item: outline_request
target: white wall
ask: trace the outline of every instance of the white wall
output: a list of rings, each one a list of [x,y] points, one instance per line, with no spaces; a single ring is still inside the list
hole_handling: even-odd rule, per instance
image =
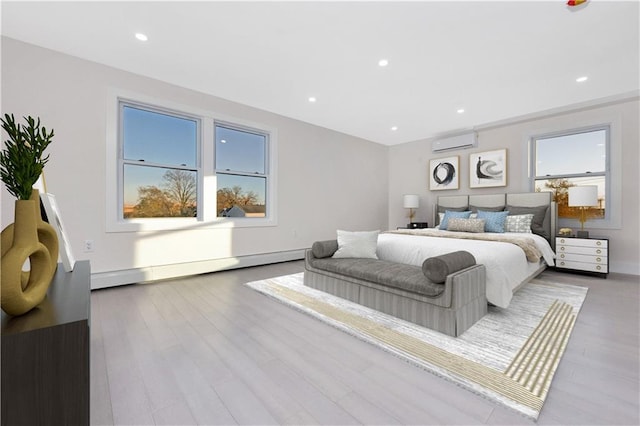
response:
[[[528,135],[560,128],[572,128],[579,124],[617,117],[621,127],[613,138],[622,159],[621,182],[622,205],[620,229],[593,229],[591,234],[610,238],[611,270],[640,275],[639,226],[639,122],[638,99],[625,102],[480,130],[478,149],[432,155],[430,140],[415,141],[390,148],[246,106],[2,37],[2,113],[39,116],[47,126],[55,129],[56,136],[49,149],[51,159],[45,170],[48,190],[56,195],[76,258],[91,260],[93,273],[118,275],[119,271],[140,270],[192,262],[204,262],[206,269],[212,260],[226,260],[221,265],[233,265],[238,257],[303,249],[316,240],[332,238],[337,228],[357,230],[394,228],[407,223],[406,210],[402,208],[402,194],[413,193],[421,195],[421,206],[414,221],[433,221],[431,207],[437,195],[529,191],[529,182],[526,172]],[[113,88],[126,90],[275,127],[278,133],[278,226],[261,228],[214,229],[210,228],[163,232],[105,233],[106,183],[105,139],[108,91]],[[507,147],[508,151],[509,182],[507,188],[469,189],[468,153]],[[459,191],[428,191],[427,172],[428,159],[451,155],[461,155],[461,177]],[[2,228],[13,221],[13,198],[2,188],[0,224]],[[95,252],[82,253],[83,241],[94,240]],[[186,269],[165,267],[166,274],[182,274]]]
[[[333,238],[337,228],[354,230],[383,229],[388,222],[387,195],[387,147],[267,112],[9,39],[2,37],[2,113],[12,113],[18,117],[26,115],[39,116],[45,125],[55,129],[54,142],[49,146],[50,160],[45,169],[47,190],[56,195],[76,259],[90,259],[93,273],[107,274],[119,271],[232,258],[227,264],[233,264],[235,257],[303,249],[316,240]],[[278,225],[274,227],[239,228],[201,228],[179,231],[116,233],[105,233],[106,183],[105,137],[108,93],[113,88],[142,94],[162,100],[211,111],[276,128],[278,137]],[[3,227],[13,221],[13,199],[3,187],[1,223]],[[94,253],[83,253],[83,242],[88,239],[94,240]],[[175,268],[176,276],[184,272],[184,268]]]
[[[639,143],[639,103],[637,97],[625,101],[537,118],[511,124],[482,129],[478,133],[478,148],[433,154],[431,150],[431,140],[422,140],[391,147],[389,151],[389,228],[406,224],[406,210],[402,208],[402,195],[408,193],[420,194],[421,200],[415,220],[433,222],[432,207],[439,195],[527,192],[531,190],[528,174],[528,140],[530,136],[555,131],[570,129],[607,122],[613,122],[611,138],[611,156],[618,159],[614,173],[620,186],[612,188],[612,192],[616,192],[620,205],[616,208],[620,218],[618,226],[606,229],[591,228],[588,220],[584,226],[594,236],[610,238],[610,267],[611,271],[640,275],[639,184],[640,180],[638,171],[640,162]],[[507,187],[469,189],[469,153],[508,148],[508,172]],[[447,157],[451,155],[460,155],[460,190],[428,191],[428,163],[431,158]]]

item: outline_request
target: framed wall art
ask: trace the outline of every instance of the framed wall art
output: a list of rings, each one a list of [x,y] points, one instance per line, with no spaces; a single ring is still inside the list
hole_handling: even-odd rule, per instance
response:
[[[473,153],[469,155],[470,188],[498,187],[507,185],[507,149],[500,149],[498,150],[481,152],[479,153]]]
[[[71,248],[71,245],[67,235],[68,235],[63,224],[59,209],[54,195],[49,193],[41,193],[40,195],[42,204],[46,214],[46,218],[42,217],[55,229],[58,237],[59,247],[59,258],[66,272],[70,272],[74,269],[75,261]]]
[[[429,190],[444,190],[459,189],[459,156],[452,156],[450,157],[430,160],[429,173]]]

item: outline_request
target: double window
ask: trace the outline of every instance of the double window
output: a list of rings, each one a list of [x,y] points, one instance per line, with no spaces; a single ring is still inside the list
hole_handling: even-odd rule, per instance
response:
[[[246,226],[273,219],[271,208],[273,189],[270,157],[272,143],[270,131],[238,123],[217,121],[213,115],[187,112],[131,101],[118,100],[118,206],[117,223],[124,224],[167,223],[158,219],[171,219],[174,226],[176,218],[204,221],[233,221],[238,227],[238,217]],[[129,229],[163,229],[143,226]]]
[[[609,215],[610,205],[608,197],[610,190],[609,165],[609,150],[610,130],[609,126],[596,127],[536,137],[532,141],[532,161],[535,191],[550,191],[554,193],[554,199],[558,205],[558,218],[573,219],[579,216],[579,207],[569,206],[568,188],[575,186],[597,186],[597,206],[589,207],[586,212],[590,219],[607,219]]]

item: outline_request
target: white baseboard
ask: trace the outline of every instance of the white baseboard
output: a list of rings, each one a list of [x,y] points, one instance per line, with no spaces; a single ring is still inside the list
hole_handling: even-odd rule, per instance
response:
[[[305,249],[294,250],[236,257],[175,264],[153,266],[115,271],[94,273],[91,276],[91,290],[128,284],[159,280],[239,268],[304,259]]]

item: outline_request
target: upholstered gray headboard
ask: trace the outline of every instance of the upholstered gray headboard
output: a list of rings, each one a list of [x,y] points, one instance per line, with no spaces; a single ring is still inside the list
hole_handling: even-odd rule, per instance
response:
[[[555,251],[555,236],[557,232],[557,207],[550,192],[533,192],[531,193],[464,195],[439,196],[434,207],[434,224],[439,225],[439,217],[438,213],[447,210],[470,210],[474,211],[485,209],[495,211],[508,210],[514,214],[535,213],[540,219],[544,213],[544,219],[539,222],[541,226],[532,227],[533,232],[546,238],[550,242],[551,246]]]

